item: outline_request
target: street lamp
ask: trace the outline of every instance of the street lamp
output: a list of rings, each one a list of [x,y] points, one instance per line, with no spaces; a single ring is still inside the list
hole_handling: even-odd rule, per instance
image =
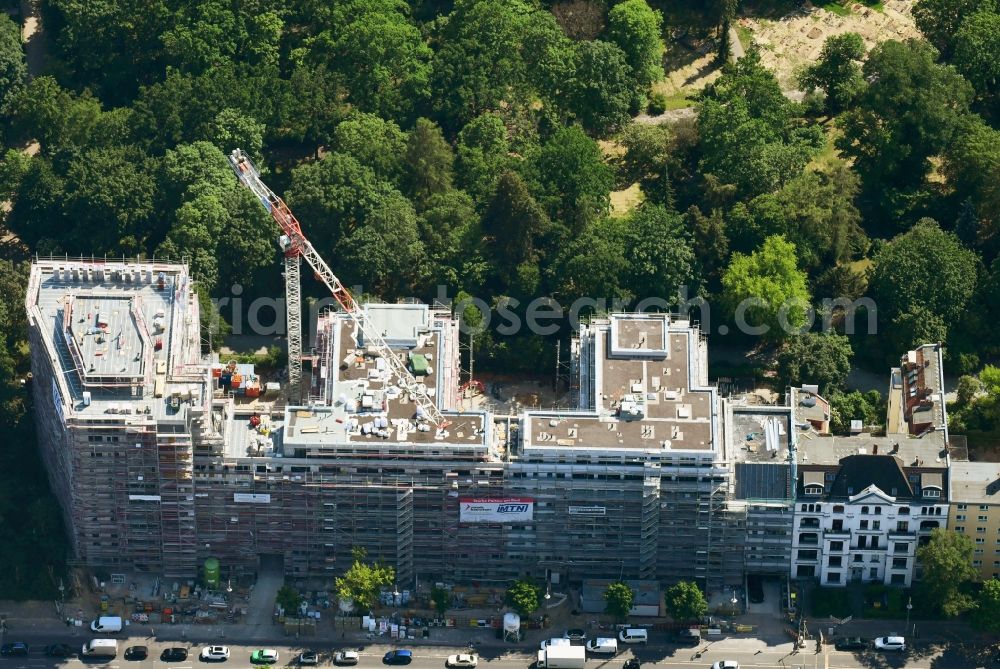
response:
[[[909,633],[909,623],[911,611],[913,607],[912,602],[912,596],[908,598],[908,603],[906,607],[907,612],[906,625],[905,629],[907,630],[907,633]]]

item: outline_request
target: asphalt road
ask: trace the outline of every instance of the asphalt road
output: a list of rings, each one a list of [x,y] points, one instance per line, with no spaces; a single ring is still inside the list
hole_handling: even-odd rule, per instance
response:
[[[769,647],[753,639],[723,639],[694,648],[683,648],[651,646],[624,650],[612,659],[589,658],[586,669],[621,669],[626,659],[636,655],[646,668],[654,666],[681,669],[707,669],[717,660],[738,660],[742,669],[897,669],[946,669],[952,667],[974,668],[978,666],[989,666],[949,657],[939,650],[927,649],[905,655],[865,653],[857,654],[829,650],[816,654],[813,647],[789,656],[786,646],[782,648]],[[151,642],[141,638],[119,639],[119,657],[110,660],[69,658],[65,659],[46,658],[41,651],[45,644],[63,642],[77,648],[88,637],[68,636],[61,638],[16,638],[8,633],[6,641],[23,640],[32,645],[29,657],[0,659],[0,669],[49,669],[57,667],[71,669],[206,669],[213,665],[198,661],[200,646],[177,642]],[[465,647],[457,648],[434,646],[370,644],[360,648],[361,660],[357,669],[383,669],[382,656],[388,649],[409,647],[415,656],[409,669],[443,669],[448,654],[467,651]],[[528,669],[535,659],[526,648],[481,648],[479,666],[483,669]],[[310,649],[320,652],[320,667],[332,669],[332,656],[336,649],[345,646],[318,638],[303,645],[274,645],[280,654],[279,662],[271,669],[295,667],[295,659],[301,650]],[[231,655],[227,662],[215,663],[219,669],[250,669],[250,654],[257,646],[229,644]],[[167,663],[159,660],[161,651],[168,646],[186,646],[190,652],[187,661]],[[150,657],[143,661],[128,661],[123,658],[124,649],[130,645],[147,645]]]

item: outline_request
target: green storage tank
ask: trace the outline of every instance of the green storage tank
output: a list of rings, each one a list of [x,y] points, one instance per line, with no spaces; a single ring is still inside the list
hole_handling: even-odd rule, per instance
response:
[[[425,356],[421,354],[410,354],[410,362],[412,370],[415,375],[426,375],[428,370],[428,362]]]
[[[217,589],[220,581],[220,564],[218,559],[210,557],[205,562],[204,567],[205,581],[207,586],[212,589]]]

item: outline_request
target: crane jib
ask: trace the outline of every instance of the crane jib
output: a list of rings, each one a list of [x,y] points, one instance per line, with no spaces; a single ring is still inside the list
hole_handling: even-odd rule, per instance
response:
[[[249,188],[259,199],[281,229],[288,241],[285,248],[286,272],[294,271],[296,281],[286,281],[286,291],[290,296],[294,294],[294,304],[298,304],[298,256],[304,257],[315,273],[358,327],[366,345],[374,347],[379,355],[386,363],[399,385],[411,396],[418,408],[417,419],[424,418],[442,430],[449,424],[428,395],[425,389],[410,372],[403,361],[388,345],[377,331],[368,324],[364,312],[302,232],[300,224],[283,201],[261,181],[259,172],[250,159],[239,149],[234,149],[228,157],[231,166],[240,182]],[[289,345],[289,369],[297,362],[300,369],[301,361],[301,326],[297,317],[289,320],[288,336],[290,343],[294,340],[300,346],[295,353]],[[297,355],[299,360],[292,360]]]

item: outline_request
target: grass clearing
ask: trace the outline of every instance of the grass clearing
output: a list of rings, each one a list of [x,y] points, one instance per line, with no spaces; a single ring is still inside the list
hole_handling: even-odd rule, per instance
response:
[[[611,216],[617,218],[623,218],[644,200],[644,196],[641,190],[639,183],[635,182],[625,189],[611,192],[610,196],[611,206]]]
[[[737,25],[736,29],[740,43],[745,51],[749,49],[753,44],[753,33],[751,29],[743,25]]]
[[[833,0],[817,0],[816,5],[817,6],[840,16],[850,16],[852,12],[849,8]]]

